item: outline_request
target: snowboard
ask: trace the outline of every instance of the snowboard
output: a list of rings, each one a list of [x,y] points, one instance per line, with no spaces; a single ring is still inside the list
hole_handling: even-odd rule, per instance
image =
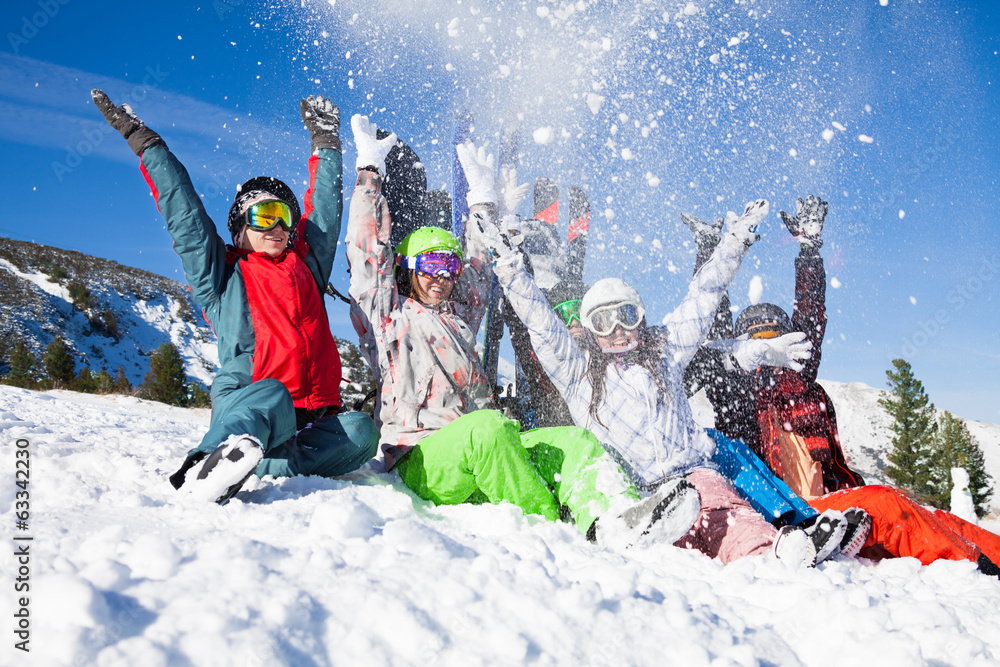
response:
[[[382,187],[382,193],[386,201],[392,223],[390,245],[393,249],[411,232],[425,225],[427,192],[426,173],[424,166],[416,153],[407,143],[400,139],[389,152],[385,161],[386,171]],[[383,139],[391,133],[379,127],[376,138]]]

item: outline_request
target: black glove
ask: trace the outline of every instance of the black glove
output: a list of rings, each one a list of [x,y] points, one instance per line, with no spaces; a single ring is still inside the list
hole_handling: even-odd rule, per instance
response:
[[[155,132],[147,127],[141,119],[137,118],[128,104],[124,104],[120,107],[113,104],[104,92],[99,89],[92,89],[91,94],[95,104],[103,115],[106,121],[126,139],[129,146],[137,156],[141,156],[142,152],[151,145],[163,142],[162,138]]]
[[[339,134],[340,116],[338,107],[332,104],[330,100],[321,96],[310,96],[301,100],[300,108],[303,121],[312,138],[312,150],[314,155],[319,148],[328,148],[341,152],[341,145]]]
[[[817,250],[821,247],[823,242],[821,238],[825,217],[828,209],[828,203],[813,195],[808,195],[805,200],[800,199],[796,200],[796,216],[791,216],[783,211],[779,211],[781,218],[788,230],[798,242],[802,248],[809,248]]]

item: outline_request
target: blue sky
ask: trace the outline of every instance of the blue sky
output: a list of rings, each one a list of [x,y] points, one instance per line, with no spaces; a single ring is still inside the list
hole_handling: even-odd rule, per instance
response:
[[[476,138],[494,145],[502,120],[517,115],[523,126],[521,177],[547,176],[586,188],[594,208],[586,280],[617,274],[638,286],[653,320],[667,315],[684,293],[694,260],[691,239],[678,214],[685,210],[710,219],[760,196],[771,200],[773,213],[730,290],[735,306],[749,305],[752,280],[761,282],[763,299],[791,308],[795,247],[776,214],[810,192],[830,200],[823,252],[827,265],[829,323],[820,377],[882,387],[892,357],[909,359],[936,405],[968,418],[1000,423],[1000,240],[997,213],[1000,18],[994,2],[863,1],[806,3],[784,0],[609,4],[605,3],[390,1],[374,5],[358,1],[253,3],[241,0],[201,3],[7,2],[0,11],[0,146],[3,193],[25,217],[0,221],[0,234],[94,254],[184,280],[162,221],[124,141],[109,132],[89,99],[89,89],[101,86],[116,101],[128,100],[186,164],[211,216],[222,222],[236,184],[259,173],[278,175],[303,193],[309,140],[298,118],[298,98],[317,91],[331,95],[345,118],[362,111],[411,142],[427,166],[430,187],[449,187],[449,137],[455,112],[466,107],[476,115]],[[345,307],[333,310],[335,334],[353,339]],[[333,282],[346,292],[346,261],[338,257]],[[349,131],[345,130],[346,165],[354,165]]]

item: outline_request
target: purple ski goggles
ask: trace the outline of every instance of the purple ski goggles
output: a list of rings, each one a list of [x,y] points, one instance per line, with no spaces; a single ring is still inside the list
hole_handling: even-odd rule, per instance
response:
[[[396,255],[396,264],[403,267],[413,269],[419,274],[426,277],[441,277],[453,280],[457,280],[462,275],[463,265],[462,260],[452,252],[439,252],[435,251],[421,254],[416,257],[412,257],[401,255]]]

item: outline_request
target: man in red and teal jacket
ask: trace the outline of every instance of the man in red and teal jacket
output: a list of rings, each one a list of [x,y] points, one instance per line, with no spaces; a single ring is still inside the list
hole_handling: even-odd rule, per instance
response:
[[[275,178],[262,176],[247,181],[240,188],[227,216],[232,246],[221,240],[186,171],[158,134],[146,127],[127,105],[115,106],[101,90],[91,94],[108,123],[122,134],[141,161],[140,166],[165,220],[194,297],[217,336],[220,366],[212,387],[212,416],[209,430],[171,479],[174,487],[214,502],[226,503],[252,474],[280,476],[308,475],[335,476],[355,470],[374,456],[379,435],[373,421],[362,412],[343,412],[340,397],[341,361],[328,324],[323,296],[335,256],[343,204],[338,108],[327,99],[311,96],[300,103],[303,120],[311,135],[310,182],[302,215],[295,195],[286,184]]]

